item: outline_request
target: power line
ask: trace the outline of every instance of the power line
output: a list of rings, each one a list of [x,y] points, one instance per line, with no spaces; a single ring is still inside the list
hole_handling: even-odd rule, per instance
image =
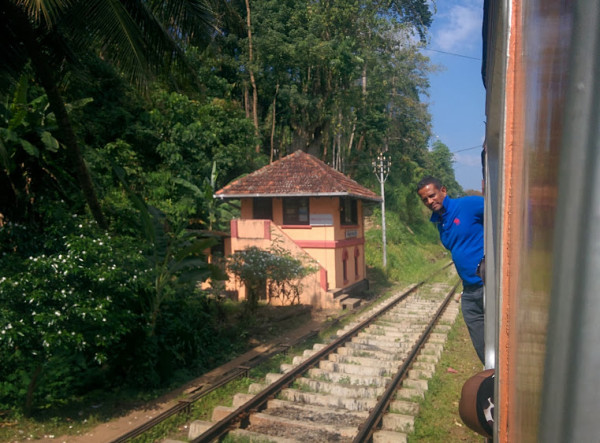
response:
[[[430,48],[422,48],[422,49],[426,50],[454,56],[470,59],[474,60],[481,61],[481,58],[478,58],[465,55],[461,54],[454,53],[438,50]]]
[[[476,145],[478,146],[468,147],[470,148],[465,148],[455,151],[450,151],[453,153],[457,153],[466,151],[475,149],[482,148],[482,145]]]

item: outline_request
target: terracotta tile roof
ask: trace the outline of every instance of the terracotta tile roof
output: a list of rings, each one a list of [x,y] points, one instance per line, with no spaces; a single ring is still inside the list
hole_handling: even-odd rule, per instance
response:
[[[348,196],[366,200],[381,201],[381,197],[329,166],[312,155],[299,151],[285,157],[252,173],[232,182],[215,193],[215,198],[274,197],[297,196]]]

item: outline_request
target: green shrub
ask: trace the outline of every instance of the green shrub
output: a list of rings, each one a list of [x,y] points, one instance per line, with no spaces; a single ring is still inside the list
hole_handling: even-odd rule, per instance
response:
[[[62,402],[78,389],[101,376],[101,368],[110,367],[118,358],[111,348],[123,339],[139,321],[139,313],[135,310],[137,296],[148,283],[148,271],[145,259],[133,240],[124,238],[112,238],[109,234],[96,232],[94,225],[81,221],[74,231],[51,241],[56,250],[23,257],[18,249],[8,253],[6,249],[13,235],[24,236],[19,227],[10,224],[0,230],[4,254],[0,259],[0,358],[3,362],[0,389],[0,404],[5,407],[19,405],[28,413],[36,403],[40,407],[50,407]],[[81,379],[82,372],[89,379],[87,383]],[[40,240],[44,245],[44,236]]]
[[[300,291],[298,280],[317,270],[311,264],[306,265],[299,259],[294,257],[280,248],[275,247],[269,250],[264,250],[254,246],[234,253],[228,259],[227,268],[241,282],[246,286],[248,293],[248,303],[250,308],[254,309],[260,299],[278,297],[286,299],[293,303],[297,303]]]

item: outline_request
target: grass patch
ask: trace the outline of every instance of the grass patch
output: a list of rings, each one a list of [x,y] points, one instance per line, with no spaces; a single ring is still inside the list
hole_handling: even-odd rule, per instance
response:
[[[429,383],[429,387],[424,400],[421,400],[420,411],[415,421],[415,432],[408,436],[408,443],[421,442],[431,443],[462,442],[481,443],[483,438],[468,428],[461,420],[458,411],[458,407],[462,386],[468,378],[482,370],[482,366],[474,350],[465,323],[460,313],[449,334],[445,349],[434,376]],[[447,371],[450,367],[458,373]]]

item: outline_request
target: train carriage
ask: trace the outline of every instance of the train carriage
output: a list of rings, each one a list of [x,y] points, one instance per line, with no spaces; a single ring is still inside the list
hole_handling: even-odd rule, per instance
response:
[[[494,442],[599,442],[595,425],[600,415],[600,389],[596,387],[600,366],[600,298],[598,291],[600,274],[600,109],[600,2],[589,0],[486,0],[484,6],[484,59],[482,71],[486,92],[485,194],[486,200],[486,367],[496,367],[496,413]]]

